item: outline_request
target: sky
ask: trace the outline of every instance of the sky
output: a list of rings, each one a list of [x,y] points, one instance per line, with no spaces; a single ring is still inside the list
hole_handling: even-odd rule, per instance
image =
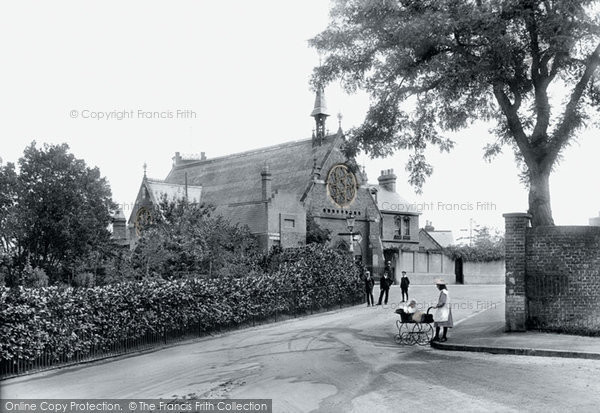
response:
[[[99,168],[111,185],[114,199],[129,216],[147,162],[147,176],[164,179],[171,169],[173,153],[198,154],[204,151],[209,158],[310,137],[315,122],[309,115],[315,100],[308,83],[313,67],[319,64],[318,52],[308,47],[307,41],[327,26],[330,3],[326,0],[180,1],[104,1],[100,2],[24,0],[0,4],[0,50],[3,60],[0,82],[0,156],[4,162],[16,162],[30,142],[68,143],[74,155]],[[365,166],[370,181],[376,183],[381,170],[393,168],[398,177],[397,191],[423,211],[420,226],[431,220],[435,228],[453,230],[456,239],[468,235],[464,230],[480,225],[503,229],[502,213],[527,211],[527,192],[518,179],[518,172],[510,151],[488,164],[482,157],[484,144],[493,140],[486,125],[481,123],[453,135],[457,144],[450,154],[441,154],[434,148],[427,153],[435,171],[418,196],[408,183],[405,165],[408,154],[400,152],[389,158],[372,160],[362,154],[357,161]],[[588,225],[588,218],[600,215],[599,166],[600,142],[598,130],[588,128],[568,150],[551,179],[552,208],[557,225]],[[343,130],[360,125],[370,104],[365,92],[347,96],[336,83],[325,90],[330,113],[341,113]],[[327,123],[332,132],[338,128],[335,115]],[[151,113],[158,112],[167,118],[160,118]]]

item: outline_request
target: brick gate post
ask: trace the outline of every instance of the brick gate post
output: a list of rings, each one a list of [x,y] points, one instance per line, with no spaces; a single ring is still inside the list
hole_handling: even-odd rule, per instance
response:
[[[505,295],[505,313],[506,331],[526,331],[528,311],[525,281],[526,273],[526,233],[531,217],[528,213],[508,213],[502,215],[505,219],[505,255],[506,265],[505,284],[506,288]]]

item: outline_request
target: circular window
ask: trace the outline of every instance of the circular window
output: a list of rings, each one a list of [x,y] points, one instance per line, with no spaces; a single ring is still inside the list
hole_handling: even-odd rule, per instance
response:
[[[149,210],[147,208],[141,207],[137,212],[134,224],[135,226],[137,236],[140,237],[142,231],[145,226],[151,222],[151,214]]]
[[[344,207],[353,203],[357,193],[357,181],[355,176],[346,165],[342,164],[333,166],[328,175],[327,182],[327,189],[328,195],[332,201],[340,207]]]

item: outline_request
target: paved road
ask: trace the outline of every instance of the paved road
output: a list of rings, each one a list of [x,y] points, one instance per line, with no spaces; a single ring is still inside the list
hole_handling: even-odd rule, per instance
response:
[[[395,412],[411,408],[415,411],[438,411],[444,407],[449,411],[597,411],[600,404],[600,361],[482,354],[438,351],[430,348],[402,347],[394,343],[396,316],[390,308],[359,306],[342,310],[229,333],[145,354],[84,366],[63,369],[0,382],[3,398],[153,398],[190,397],[273,398],[275,412]],[[449,286],[454,304],[454,318],[459,329],[461,320],[487,308],[487,315],[502,298],[504,286]],[[414,286],[410,292],[424,307],[438,297],[434,286]],[[390,302],[399,301],[399,289],[394,287]]]

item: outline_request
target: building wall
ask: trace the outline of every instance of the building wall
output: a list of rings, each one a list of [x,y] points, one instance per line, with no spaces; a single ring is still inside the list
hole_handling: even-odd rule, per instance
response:
[[[597,297],[600,290],[600,227],[573,226],[529,227],[529,216],[525,214],[505,214],[506,226],[506,327],[507,331],[523,331],[527,329],[573,333],[596,334],[600,333],[600,308]]]
[[[326,183],[320,179],[313,185],[305,202],[308,206],[307,208],[315,219],[315,222],[323,228],[330,230],[331,238],[330,246],[337,247],[341,243],[350,244],[350,235],[338,235],[349,232],[345,218],[351,215],[355,218],[355,225],[353,231],[360,233],[362,240],[354,243],[354,254],[362,256],[363,263],[368,266],[373,265],[373,249],[375,245],[375,254],[381,255],[381,251],[377,252],[376,243],[371,238],[374,224],[377,228],[376,233],[378,243],[380,234],[379,225],[375,220],[378,215],[375,203],[366,188],[359,188],[354,202],[345,208],[341,208],[332,201],[327,194]],[[378,256],[375,261],[382,259]]]
[[[408,242],[419,243],[419,215],[409,215],[395,214],[383,212],[382,214],[383,222],[383,230],[382,239],[385,241]],[[396,217],[400,217],[400,219],[407,217],[410,221],[410,238],[406,239],[403,237],[404,233],[403,227],[400,235],[403,239],[398,239],[398,227],[396,223]]]
[[[399,271],[406,271],[409,278],[412,284],[431,284],[436,280],[440,278],[444,279],[449,284],[455,284],[454,267],[454,261],[449,257],[439,252],[407,251],[400,251],[399,258]]]
[[[302,204],[297,200],[295,195],[283,192],[276,192],[272,196],[267,204],[268,222],[268,240],[269,249],[275,242],[284,248],[297,247],[305,244],[306,236],[306,211]]]
[[[505,260],[497,260],[493,261],[485,262],[467,261],[463,261],[463,280],[464,284],[504,284],[506,268],[505,267]]]

